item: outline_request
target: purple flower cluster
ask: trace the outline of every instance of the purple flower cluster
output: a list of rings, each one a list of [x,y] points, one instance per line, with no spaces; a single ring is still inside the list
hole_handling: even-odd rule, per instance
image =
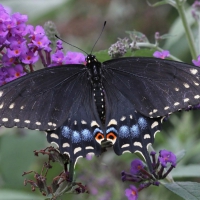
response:
[[[125,190],[125,195],[127,196],[128,200],[136,200],[138,197],[138,192],[139,192],[145,188],[149,187],[151,185],[159,186],[159,179],[164,179],[171,171],[176,165],[176,156],[171,152],[166,150],[162,150],[159,152],[159,156],[157,160],[155,156],[157,152],[151,152],[152,162],[153,172],[151,175],[147,170],[146,172],[145,167],[143,163],[140,159],[136,159],[131,162],[131,166],[130,173],[128,173],[124,171],[121,173],[121,178],[123,182],[128,181],[136,183],[140,183],[138,187],[133,186],[135,185],[130,185],[130,187],[129,188]],[[168,163],[172,164],[169,168]],[[165,173],[164,170],[166,167],[167,171]]]
[[[1,67],[0,70],[0,86],[19,77],[24,75],[28,72],[34,71],[33,66],[40,58],[44,67],[48,67],[65,64],[77,64],[85,62],[85,57],[82,53],[70,52],[65,56],[62,50],[63,49],[61,40],[57,42],[57,47],[55,53],[51,54],[52,50],[51,46],[51,42],[46,35],[44,30],[42,26],[38,26],[34,27],[31,25],[27,25],[28,17],[19,13],[9,14],[0,3],[0,51],[2,58],[0,62]]]

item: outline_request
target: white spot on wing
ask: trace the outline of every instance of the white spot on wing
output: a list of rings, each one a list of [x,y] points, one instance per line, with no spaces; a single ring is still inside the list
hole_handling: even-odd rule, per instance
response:
[[[117,121],[115,119],[111,119],[107,126],[113,125],[117,125]]]
[[[159,130],[157,130],[154,134],[154,138],[155,138],[157,133],[161,131]]]
[[[41,125],[41,122],[37,122],[34,124],[38,125]]]
[[[131,151],[127,150],[126,150],[122,152],[122,154],[127,153],[131,153]]]
[[[48,125],[51,126],[54,124],[52,122],[48,122]]]
[[[3,123],[4,122],[7,122],[8,120],[8,118],[2,118]]]
[[[78,147],[74,149],[74,154],[75,154],[83,149],[80,147]]]
[[[199,85],[199,83],[195,81],[192,82],[197,86]]]
[[[191,68],[190,70],[191,74],[195,74],[194,75],[199,71],[197,69]]]
[[[166,110],[170,109],[169,108],[169,106],[167,106],[163,109]]]
[[[156,121],[152,123],[151,127],[152,129],[156,127],[157,125],[158,127],[158,122]]]
[[[84,149],[94,149],[94,147],[90,146],[88,146]]]
[[[82,125],[83,124],[87,124],[87,122],[83,120],[81,120]]]
[[[3,101],[0,106],[0,109],[2,109],[4,104]]]
[[[122,116],[120,120],[121,121],[123,121],[127,118],[124,116]]]
[[[13,109],[15,104],[16,103],[12,103],[9,107],[11,109]]]
[[[0,91],[0,98],[3,94],[3,91]]]
[[[55,144],[58,148],[60,146],[54,141],[52,141],[51,144]]]
[[[91,127],[95,126],[99,127],[99,125],[96,121],[92,121],[91,123]]]
[[[176,87],[175,89],[174,87],[175,91],[179,91],[179,88]]]
[[[155,113],[159,110],[155,109],[154,108],[153,113]]]
[[[26,120],[23,122],[27,123],[30,123],[30,120]]]
[[[14,122],[20,122],[20,119],[14,119]]]
[[[139,142],[134,142],[133,144],[134,146],[138,146],[142,148],[142,144]]]
[[[68,143],[63,143],[62,147],[65,148],[66,147],[70,147],[70,144]]]
[[[58,135],[54,133],[53,133],[51,134],[50,135],[51,138],[59,139]]]
[[[139,153],[141,155],[142,155],[143,159],[144,157],[145,162],[146,160],[142,152],[138,150],[137,150],[133,153]]]
[[[121,146],[121,148],[125,148],[130,146],[130,144],[125,144]]]
[[[183,84],[185,88],[189,88],[190,87],[189,84],[185,83],[183,83]]]
[[[177,106],[181,103],[177,102],[176,102],[175,101],[174,106]]]
[[[188,102],[189,100],[189,98],[185,98],[184,101],[184,102]]]
[[[149,139],[150,137],[150,135],[149,134],[145,134],[144,137],[144,139]]]
[[[24,106],[21,106],[20,109],[23,110],[24,108]]]
[[[194,97],[195,99],[199,99],[200,97],[199,95],[195,95]]]

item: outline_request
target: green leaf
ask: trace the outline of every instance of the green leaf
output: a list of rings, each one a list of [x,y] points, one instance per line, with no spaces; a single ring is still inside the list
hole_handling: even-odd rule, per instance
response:
[[[33,193],[29,193],[21,192],[13,190],[5,189],[1,189],[0,192],[0,199],[5,200],[34,200],[32,199],[37,200],[44,200],[44,197],[36,195]]]
[[[192,182],[175,182],[173,183],[163,184],[166,188],[179,196],[186,200],[200,200],[200,183]]]
[[[157,50],[153,49],[144,48],[142,49],[138,49],[140,50],[133,51],[133,55],[136,57],[141,57],[139,56],[144,57],[152,57],[153,53]]]
[[[186,178],[191,177],[189,178],[193,177],[195,178],[200,177],[200,166],[196,164],[197,165],[193,164],[190,164],[192,165],[182,166],[177,166],[177,168],[173,169],[173,172],[172,170],[171,175],[175,178],[184,178],[188,177]]]
[[[94,54],[100,62],[103,62],[112,58],[108,55],[108,50],[101,50],[103,51],[95,52],[94,53]]]
[[[34,170],[33,166],[31,167],[36,161],[37,157],[35,156],[34,155],[33,151],[36,150],[42,149],[46,147],[45,142],[45,135],[43,132],[26,130],[24,129],[5,129],[6,134],[2,136],[0,143],[0,150],[1,156],[0,165],[0,169],[4,183],[4,186],[8,186],[14,188],[20,188],[20,187],[24,188],[23,183],[23,182],[25,178],[21,176],[24,171]],[[17,130],[22,132],[17,134],[16,135]],[[11,134],[10,132],[14,132],[15,134]]]

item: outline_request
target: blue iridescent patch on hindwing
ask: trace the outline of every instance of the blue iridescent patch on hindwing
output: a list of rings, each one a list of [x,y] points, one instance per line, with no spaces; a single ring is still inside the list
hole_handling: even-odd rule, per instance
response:
[[[110,120],[115,123],[109,123],[110,126],[108,127],[106,132],[107,138],[109,141],[108,137],[111,132],[112,132],[116,135],[116,139],[112,140],[114,150],[116,154],[120,155],[125,152],[128,151],[132,153],[138,151],[142,153],[142,155],[144,151],[146,153],[148,145],[153,143],[155,135],[154,134],[160,130],[161,120],[161,118],[150,118],[146,117],[139,113],[135,112],[132,113],[128,115],[125,115],[118,120]]]
[[[47,138],[48,142],[52,143],[56,143],[58,145],[60,152],[65,153],[73,160],[75,160],[79,157],[85,157],[88,153],[92,153],[96,155],[100,155],[101,151],[101,149],[100,145],[95,139],[95,138],[98,133],[102,133],[103,135],[103,132],[100,127],[96,126],[98,125],[93,126],[92,127],[90,123],[83,122],[79,122],[75,121],[73,124],[65,121],[64,125],[53,131],[47,131]]]

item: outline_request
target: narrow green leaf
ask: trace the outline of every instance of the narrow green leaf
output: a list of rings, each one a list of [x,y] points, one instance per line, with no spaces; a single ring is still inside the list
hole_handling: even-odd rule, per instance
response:
[[[192,182],[175,182],[173,183],[163,184],[166,188],[179,196],[186,200],[200,200],[200,183]]]
[[[193,164],[185,166],[176,166],[178,167],[174,169],[171,173],[174,178],[181,178],[192,177],[196,177],[194,178],[200,177],[200,166],[198,164],[194,165],[196,164],[191,165]]]

